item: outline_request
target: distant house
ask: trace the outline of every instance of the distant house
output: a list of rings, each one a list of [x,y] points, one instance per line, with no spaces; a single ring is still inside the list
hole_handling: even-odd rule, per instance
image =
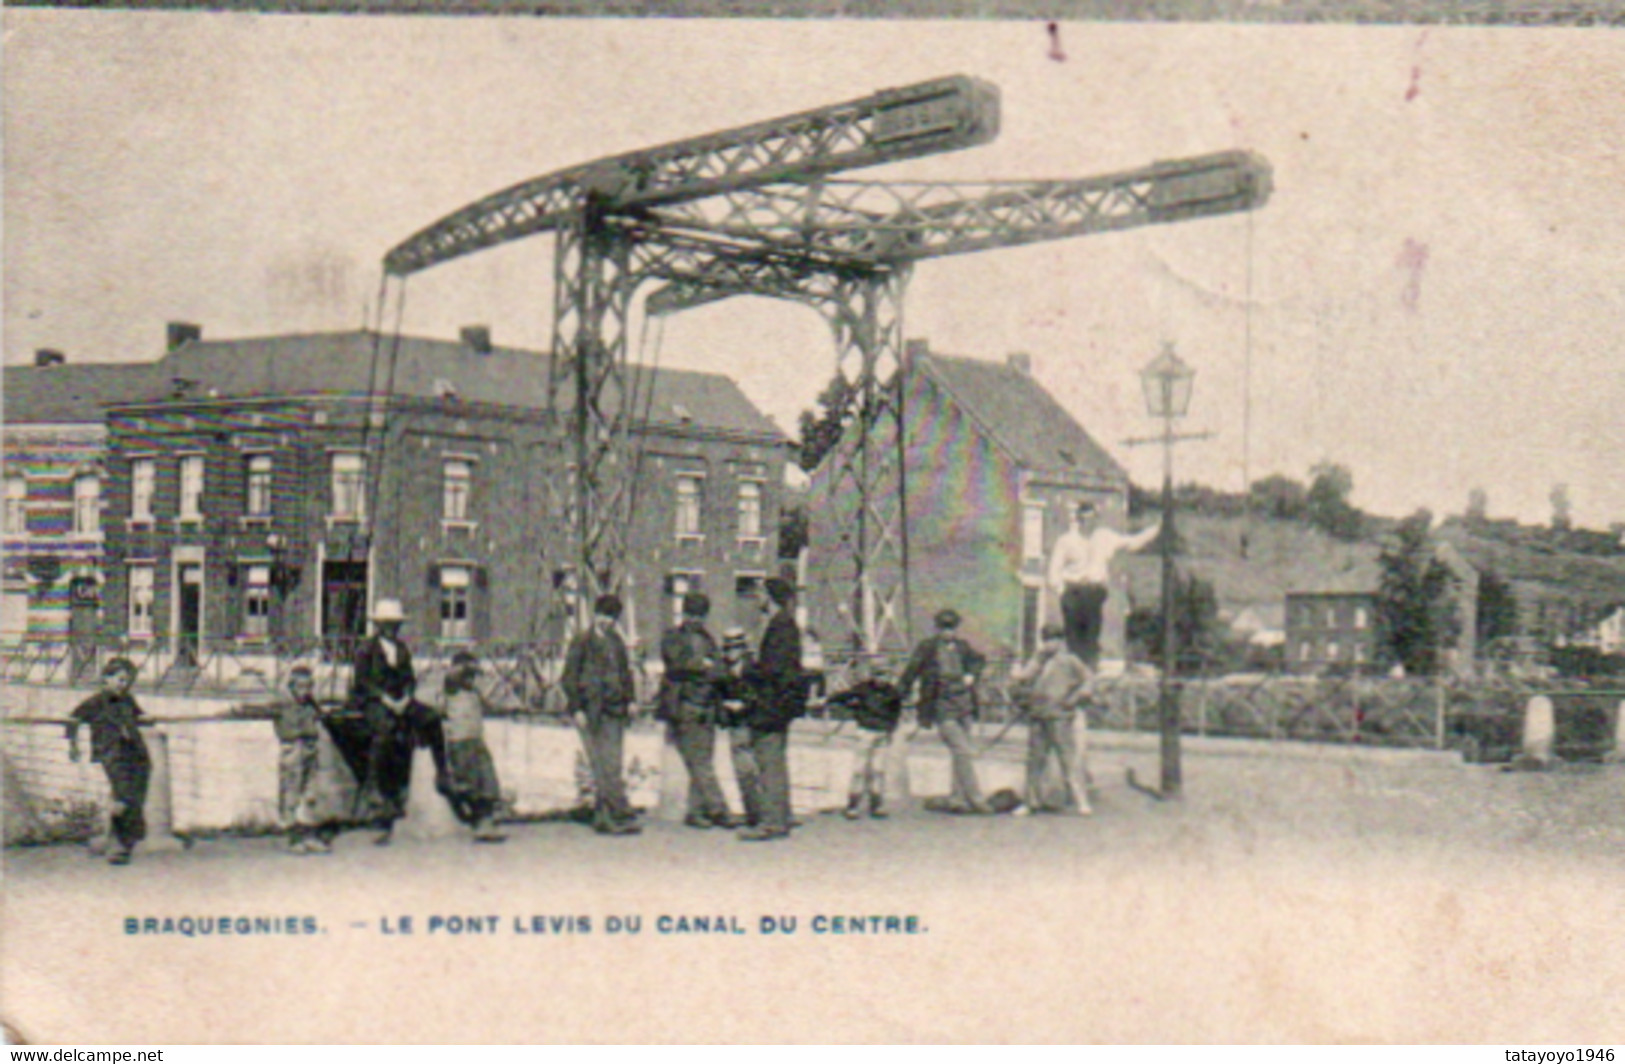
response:
[[[901,384],[905,424],[903,479],[907,486],[907,539],[911,581],[906,626],[915,640],[932,631],[932,616],[949,605],[964,616],[963,633],[985,648],[999,655],[1030,652],[1047,609],[1044,579],[1046,556],[1080,500],[1095,500],[1111,527],[1124,527],[1129,484],[1126,472],[1033,377],[1029,357],[1014,354],[1004,363],[932,353],[924,340],[910,342]],[[853,493],[833,483],[839,448],[857,447],[856,431],[852,430],[812,476],[807,580],[810,620],[830,645],[836,637],[855,631],[858,604],[845,600],[853,585],[851,548],[839,540],[837,530],[856,504]],[[1107,658],[1122,658],[1126,592],[1114,594],[1109,604],[1102,650]]]
[[[1326,577],[1318,586],[1291,591],[1286,596],[1286,668],[1293,672],[1321,672],[1329,669],[1364,670],[1381,668],[1391,664],[1392,655],[1382,643],[1377,622],[1377,591],[1382,575],[1375,562],[1365,562]],[[1451,598],[1459,626],[1456,644],[1446,650],[1445,665],[1454,672],[1470,672],[1475,661],[1478,573],[1450,542],[1435,540],[1435,558],[1449,569],[1453,578]]]
[[[1583,645],[1590,646],[1605,654],[1616,654],[1625,653],[1625,606],[1620,606],[1615,608],[1588,630],[1577,642]]]
[[[69,363],[59,351],[39,351],[33,365],[4,367],[4,473],[5,485],[3,607],[0,611],[0,641],[96,639],[101,622],[106,429],[105,404],[150,390],[155,378],[149,365]]]
[[[1378,667],[1384,659],[1375,633],[1376,599],[1374,592],[1356,591],[1289,592],[1285,604],[1286,632],[1286,668],[1292,672],[1318,672],[1334,668],[1362,670]]]

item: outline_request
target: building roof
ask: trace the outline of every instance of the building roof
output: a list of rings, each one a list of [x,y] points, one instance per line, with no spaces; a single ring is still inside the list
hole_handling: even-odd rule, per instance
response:
[[[911,353],[914,365],[942,387],[954,400],[1016,463],[1027,470],[1065,480],[1083,479],[1127,482],[1127,474],[1121,465],[1103,449],[1030,373],[1009,364],[916,350]]]
[[[106,404],[148,397],[158,393],[162,377],[153,363],[66,363],[50,366],[5,366],[3,380],[3,411],[5,425],[87,423],[101,423]]]
[[[548,355],[500,346],[481,354],[463,342],[352,331],[187,342],[152,364],[96,368],[128,371],[122,386],[109,379],[87,420],[100,420],[100,402],[144,403],[172,397],[177,380],[187,382],[187,400],[348,395],[387,394],[420,399],[442,399],[452,395],[465,402],[537,409],[547,406]],[[731,379],[715,374],[663,368],[652,371],[653,390],[637,396],[650,423],[783,439],[783,433],[755,407]],[[41,375],[93,368],[68,365],[38,370]],[[633,369],[633,387],[641,392],[651,378]],[[569,409],[573,398],[568,389],[560,398],[561,409]],[[8,412],[12,370],[7,369]]]

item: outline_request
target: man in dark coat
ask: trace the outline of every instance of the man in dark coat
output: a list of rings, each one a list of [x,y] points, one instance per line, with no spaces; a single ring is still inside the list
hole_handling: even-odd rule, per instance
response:
[[[430,713],[415,700],[417,682],[410,652],[398,635],[406,617],[399,600],[381,599],[372,614],[376,632],[359,646],[354,665],[350,700],[366,717],[370,734],[368,765],[358,800],[372,803],[375,823],[383,832],[375,842],[385,846],[391,841],[394,824],[404,813],[410,783],[413,751],[421,734],[434,750],[437,767],[444,762],[443,742],[435,749],[439,730]]]
[[[684,823],[694,828],[735,827],[740,822],[730,812],[715,771],[715,740],[721,702],[715,684],[722,674],[722,666],[715,641],[704,625],[711,604],[704,593],[692,592],[684,595],[682,625],[665,633],[660,647],[665,668],[658,715],[669,723],[670,738],[677,747],[689,777],[688,808]]]
[[[571,638],[561,684],[583,740],[595,784],[594,830],[605,835],[632,835],[641,832],[626,794],[623,773],[623,738],[636,692],[626,644],[616,625],[624,607],[616,595],[604,594],[596,600],[592,626]]]
[[[792,822],[787,750],[790,725],[805,712],[807,692],[802,662],[801,633],[795,617],[795,589],[786,580],[775,577],[765,581],[769,607],[776,610],[768,622],[750,675],[755,685],[757,694],[750,708],[751,743],[757,770],[762,823],[740,834],[744,841],[768,841],[788,837]]]
[[[144,809],[152,768],[150,756],[138,729],[143,713],[129,692],[136,675],[135,665],[125,658],[114,658],[104,667],[102,690],[78,705],[65,727],[71,761],[81,761],[78,730],[82,724],[91,729],[91,761],[101,764],[110,784],[112,804],[111,829],[114,845],[108,861],[114,865],[129,865],[134,847],[146,834]]]
[[[953,785],[948,807],[950,812],[985,814],[993,812],[981,795],[977,777],[970,728],[976,714],[975,685],[986,659],[956,633],[961,619],[954,609],[943,609],[935,616],[936,633],[919,643],[897,685],[905,697],[915,684],[919,685],[918,720],[921,727],[936,727],[952,758]]]

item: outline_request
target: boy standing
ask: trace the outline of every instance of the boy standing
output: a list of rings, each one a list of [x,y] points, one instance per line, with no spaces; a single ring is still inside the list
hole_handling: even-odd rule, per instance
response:
[[[880,662],[859,661],[859,682],[828,700],[830,705],[846,707],[858,729],[859,745],[844,816],[850,821],[861,817],[866,794],[871,818],[884,818],[885,759],[902,712],[902,695],[896,686],[888,681],[884,664]]]
[[[318,739],[323,711],[314,696],[315,684],[311,669],[302,665],[289,670],[288,688],[291,698],[277,706],[274,725],[279,744],[279,812],[282,825],[288,833],[288,852],[299,855],[331,853],[334,829],[331,824],[317,823],[313,808],[316,802],[316,772],[318,761]]]
[[[1029,732],[1026,785],[1026,804],[1033,813],[1047,810],[1042,788],[1045,765],[1051,753],[1057,756],[1065,789],[1064,812],[1087,816],[1092,812],[1087,793],[1078,777],[1077,744],[1073,728],[1078,708],[1086,697],[1091,674],[1089,668],[1064,643],[1065,627],[1047,623],[1042,629],[1040,646],[1034,657],[1011,673],[1026,707]]]
[[[503,842],[507,837],[496,827],[494,818],[501,801],[501,792],[493,761],[483,738],[483,719],[487,704],[477,686],[480,667],[477,657],[469,651],[461,650],[454,654],[449,671],[444,681],[445,711],[444,730],[448,779],[447,796],[458,816],[473,827],[475,842]]]
[[[91,759],[102,766],[111,788],[111,833],[115,844],[108,863],[120,866],[130,864],[133,848],[146,834],[144,807],[151,774],[151,758],[138,729],[142,712],[129,692],[138,670],[127,658],[117,657],[108,662],[102,674],[102,690],[84,701],[74,711],[65,728],[70,759],[77,764],[82,758],[77,736],[80,725],[88,725],[91,731]]]

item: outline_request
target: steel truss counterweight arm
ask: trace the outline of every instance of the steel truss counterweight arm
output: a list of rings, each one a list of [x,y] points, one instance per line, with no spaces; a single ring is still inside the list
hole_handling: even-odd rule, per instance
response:
[[[811,180],[831,173],[987,143],[997,135],[999,118],[998,89],[991,84],[961,75],[880,92],[857,100],[592,162],[521,183],[463,208],[413,235],[385,255],[385,270],[392,275],[406,275],[485,248],[576,223],[592,201],[607,213],[635,213],[648,208],[785,180]]]
[[[1261,206],[1271,194],[1271,169],[1266,161],[1251,152],[1228,152],[1151,165],[1137,170],[1083,179],[1021,182],[869,182],[831,181],[807,186],[773,185],[652,210],[651,217],[665,232],[705,234],[787,251],[794,249],[866,264],[917,260],[1250,210]]]

